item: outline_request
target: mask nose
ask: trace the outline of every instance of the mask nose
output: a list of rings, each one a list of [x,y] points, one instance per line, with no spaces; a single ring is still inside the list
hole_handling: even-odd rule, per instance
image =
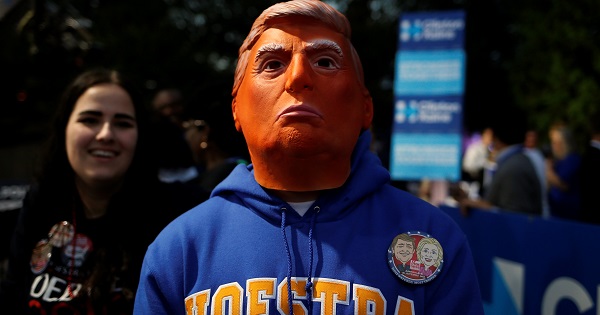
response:
[[[313,90],[313,83],[312,79],[313,71],[310,63],[306,56],[302,54],[296,54],[292,59],[290,63],[286,72],[287,79],[285,87],[287,92],[291,94],[296,93],[300,93],[306,90],[311,91]]]

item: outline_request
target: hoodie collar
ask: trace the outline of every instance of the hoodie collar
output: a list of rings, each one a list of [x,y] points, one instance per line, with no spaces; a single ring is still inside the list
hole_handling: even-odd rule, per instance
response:
[[[383,185],[389,182],[389,172],[383,167],[379,158],[370,151],[371,134],[369,130],[362,132],[353,151],[351,165],[351,173],[345,184],[340,188],[324,191],[314,204],[322,209],[317,221],[330,221],[335,220],[352,210],[357,201],[376,191]],[[253,164],[248,165],[238,165],[226,179],[213,190],[211,197],[219,196],[226,197],[233,194],[238,201],[246,207],[264,217],[273,224],[277,225],[281,224],[281,207],[291,208],[286,202],[275,196],[270,194],[255,181],[253,170]],[[302,220],[298,213],[288,213],[287,223],[293,223]]]

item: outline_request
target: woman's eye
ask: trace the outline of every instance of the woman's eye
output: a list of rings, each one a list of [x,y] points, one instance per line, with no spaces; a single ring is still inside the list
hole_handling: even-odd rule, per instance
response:
[[[97,119],[93,117],[83,117],[79,119],[78,122],[88,125],[94,124],[98,122],[98,119]]]
[[[283,67],[283,63],[279,61],[275,60],[273,60],[268,62],[267,62],[264,67],[265,70],[277,70]]]
[[[114,125],[121,128],[130,128],[134,127],[134,123],[133,123],[129,121],[117,121],[119,122],[115,122]]]

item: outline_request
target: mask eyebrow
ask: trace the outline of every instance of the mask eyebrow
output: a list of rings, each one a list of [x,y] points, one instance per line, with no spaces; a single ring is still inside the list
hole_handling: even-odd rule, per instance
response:
[[[306,47],[307,52],[322,51],[326,50],[333,51],[341,58],[345,57],[344,56],[344,55],[341,48],[336,42],[329,40],[323,39],[319,39],[306,44],[308,45]]]
[[[260,58],[263,55],[270,52],[280,52],[285,50],[284,46],[282,44],[276,43],[268,43],[258,48],[257,51],[254,62],[255,61],[256,63]]]

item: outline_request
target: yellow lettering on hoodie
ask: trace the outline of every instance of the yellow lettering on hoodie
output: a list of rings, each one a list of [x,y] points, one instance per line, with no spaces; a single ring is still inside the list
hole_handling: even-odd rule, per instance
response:
[[[225,314],[226,307],[227,303],[229,306],[229,310],[228,314],[236,315],[237,314],[242,314],[243,297],[243,293],[244,289],[237,283],[231,283],[222,285],[216,290],[211,302],[211,314]]]
[[[246,297],[247,295],[247,314],[257,315],[260,314],[268,314],[269,305],[270,301],[276,298],[275,294],[276,280],[278,279],[272,278],[259,278],[255,279],[251,279],[247,280],[246,289],[247,287]]]
[[[401,296],[398,296],[395,314],[398,315],[414,315],[414,306],[413,301],[405,298]]]
[[[292,278],[291,285],[293,300],[293,315],[306,315],[307,311],[306,307],[299,301],[294,301],[296,299],[306,299],[306,293],[305,289],[306,283],[306,278]],[[281,314],[288,314],[289,310],[288,297],[287,280],[283,280],[278,286],[278,309]]]
[[[378,289],[362,285],[354,284],[353,289],[353,298],[355,302],[355,314],[360,315],[381,315],[386,314],[387,302],[380,290]]]
[[[288,282],[285,278],[277,285],[277,278],[255,278],[246,280],[246,289],[242,288],[237,282],[225,284],[218,287],[212,295],[209,289],[190,295],[185,300],[186,315],[230,314],[234,315],[243,314],[244,294],[246,297],[246,314],[253,315],[261,315],[269,313],[271,301],[276,301],[277,308],[280,314],[289,314],[288,297]],[[354,301],[354,315],[385,315],[388,307],[386,299],[380,289],[336,279],[324,278],[313,278],[313,301],[321,305],[320,315],[333,315],[337,313],[339,307],[350,306],[350,299]],[[305,302],[307,298],[306,290],[307,278],[300,278],[292,277],[290,282],[291,286],[293,309],[294,315],[307,315],[307,308]],[[398,296],[395,308],[394,315],[415,315],[414,302],[406,297]]]
[[[349,298],[350,282],[324,278],[314,278],[313,300],[316,301],[321,302],[321,314],[336,314],[337,304],[342,304],[349,305]]]
[[[210,290],[205,290],[200,292],[199,292],[189,296],[185,299],[185,307],[187,315],[207,315],[208,299],[210,295]]]

